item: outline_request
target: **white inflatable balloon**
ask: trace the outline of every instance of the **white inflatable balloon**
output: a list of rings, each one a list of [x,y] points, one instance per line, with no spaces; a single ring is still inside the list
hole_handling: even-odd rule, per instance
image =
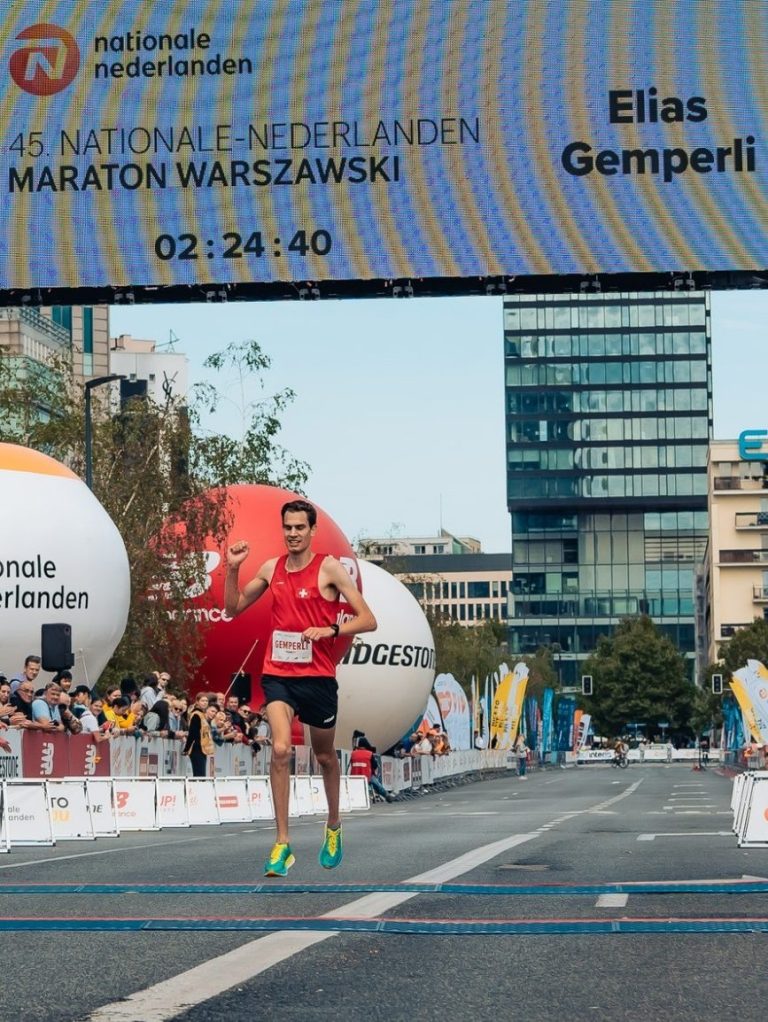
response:
[[[339,748],[351,748],[353,730],[363,731],[380,753],[395,743],[424,711],[431,691],[435,673],[434,641],[427,619],[415,598],[399,580],[375,564],[360,559],[359,564],[364,598],[379,622],[377,631],[359,636],[358,640],[338,667],[339,709],[336,743]]]
[[[130,579],[128,560],[122,538],[106,511],[81,479],[67,467],[44,454],[18,445],[0,443],[0,668],[9,678],[21,672],[26,655],[41,653],[41,624],[62,623],[71,625],[75,683],[95,684],[123,634],[129,609]]]

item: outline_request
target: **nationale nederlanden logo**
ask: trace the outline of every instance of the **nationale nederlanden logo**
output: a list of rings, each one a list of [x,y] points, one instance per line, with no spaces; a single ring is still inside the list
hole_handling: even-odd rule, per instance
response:
[[[21,31],[15,38],[24,43],[12,53],[9,63],[9,67],[12,78],[19,87],[32,95],[43,96],[53,95],[70,85],[80,67],[80,53],[76,40],[67,30],[50,23],[38,23]]]

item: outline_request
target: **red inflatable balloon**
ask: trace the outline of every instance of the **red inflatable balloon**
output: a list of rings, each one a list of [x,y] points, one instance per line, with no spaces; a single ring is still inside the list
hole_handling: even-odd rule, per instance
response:
[[[272,598],[269,591],[255,604],[234,620],[228,618],[224,612],[224,585],[226,570],[226,547],[219,547],[212,538],[205,546],[209,585],[203,593],[190,597],[186,606],[209,623],[205,633],[205,661],[193,690],[227,691],[234,673],[240,670],[251,678],[250,700],[257,708],[263,700],[260,679],[269,631]],[[229,541],[246,540],[250,548],[249,556],[240,567],[239,579],[241,588],[250,580],[265,561],[285,552],[280,511],[284,504],[301,496],[276,487],[262,485],[236,485],[227,488],[229,507],[234,519]],[[342,562],[361,591],[360,574],[356,557],[346,537],[328,515],[318,506],[317,531],[311,546],[317,553],[334,555]],[[337,661],[343,657],[351,645],[351,638],[337,640],[335,651]]]

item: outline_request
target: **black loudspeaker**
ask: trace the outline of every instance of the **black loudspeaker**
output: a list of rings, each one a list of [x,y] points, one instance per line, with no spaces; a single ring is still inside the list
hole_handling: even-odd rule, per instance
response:
[[[70,624],[42,624],[41,632],[42,670],[55,672],[74,667],[74,657],[72,651],[72,630]]]
[[[251,674],[241,672],[232,675],[232,683],[229,691],[229,695],[236,695],[240,704],[249,703],[251,696]]]

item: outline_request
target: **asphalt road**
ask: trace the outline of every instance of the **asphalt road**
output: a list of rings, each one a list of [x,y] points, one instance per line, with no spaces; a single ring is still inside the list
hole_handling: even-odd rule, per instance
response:
[[[717,1016],[748,1022],[766,1017],[768,932],[698,932],[704,922],[768,917],[768,895],[759,893],[595,891],[593,885],[678,881],[741,881],[745,877],[768,878],[768,849],[739,849],[730,830],[730,779],[712,770],[700,773],[682,765],[650,765],[621,771],[602,766],[534,773],[525,782],[508,775],[404,803],[379,805],[345,820],[345,860],[340,870],[329,874],[316,863],[323,825],[316,820],[295,822],[292,840],[297,862],[286,880],[296,888],[279,894],[260,876],[272,829],[256,824],[172,831],[16,850],[0,860],[0,919],[85,920],[83,932],[19,930],[2,934],[1,1022],[159,1022],[173,1017],[189,1022],[221,1022],[267,1015],[285,1022],[340,1018],[442,1020],[660,1019],[691,1020]],[[200,929],[99,932],[100,919],[189,920]],[[146,893],[145,885],[236,884],[270,887],[255,893]],[[130,884],[130,892],[28,893],[34,884]],[[305,885],[398,885],[417,882],[422,891],[302,890]],[[267,920],[270,932],[219,929],[234,918]],[[624,932],[639,920],[650,920],[660,932]],[[440,924],[465,920],[465,932],[440,933]],[[605,933],[584,932],[594,921],[613,924]],[[478,893],[485,884],[524,892]],[[293,918],[327,929],[294,930]],[[330,912],[339,916],[335,925],[368,929],[336,933]],[[536,924],[540,932],[513,932]]]

